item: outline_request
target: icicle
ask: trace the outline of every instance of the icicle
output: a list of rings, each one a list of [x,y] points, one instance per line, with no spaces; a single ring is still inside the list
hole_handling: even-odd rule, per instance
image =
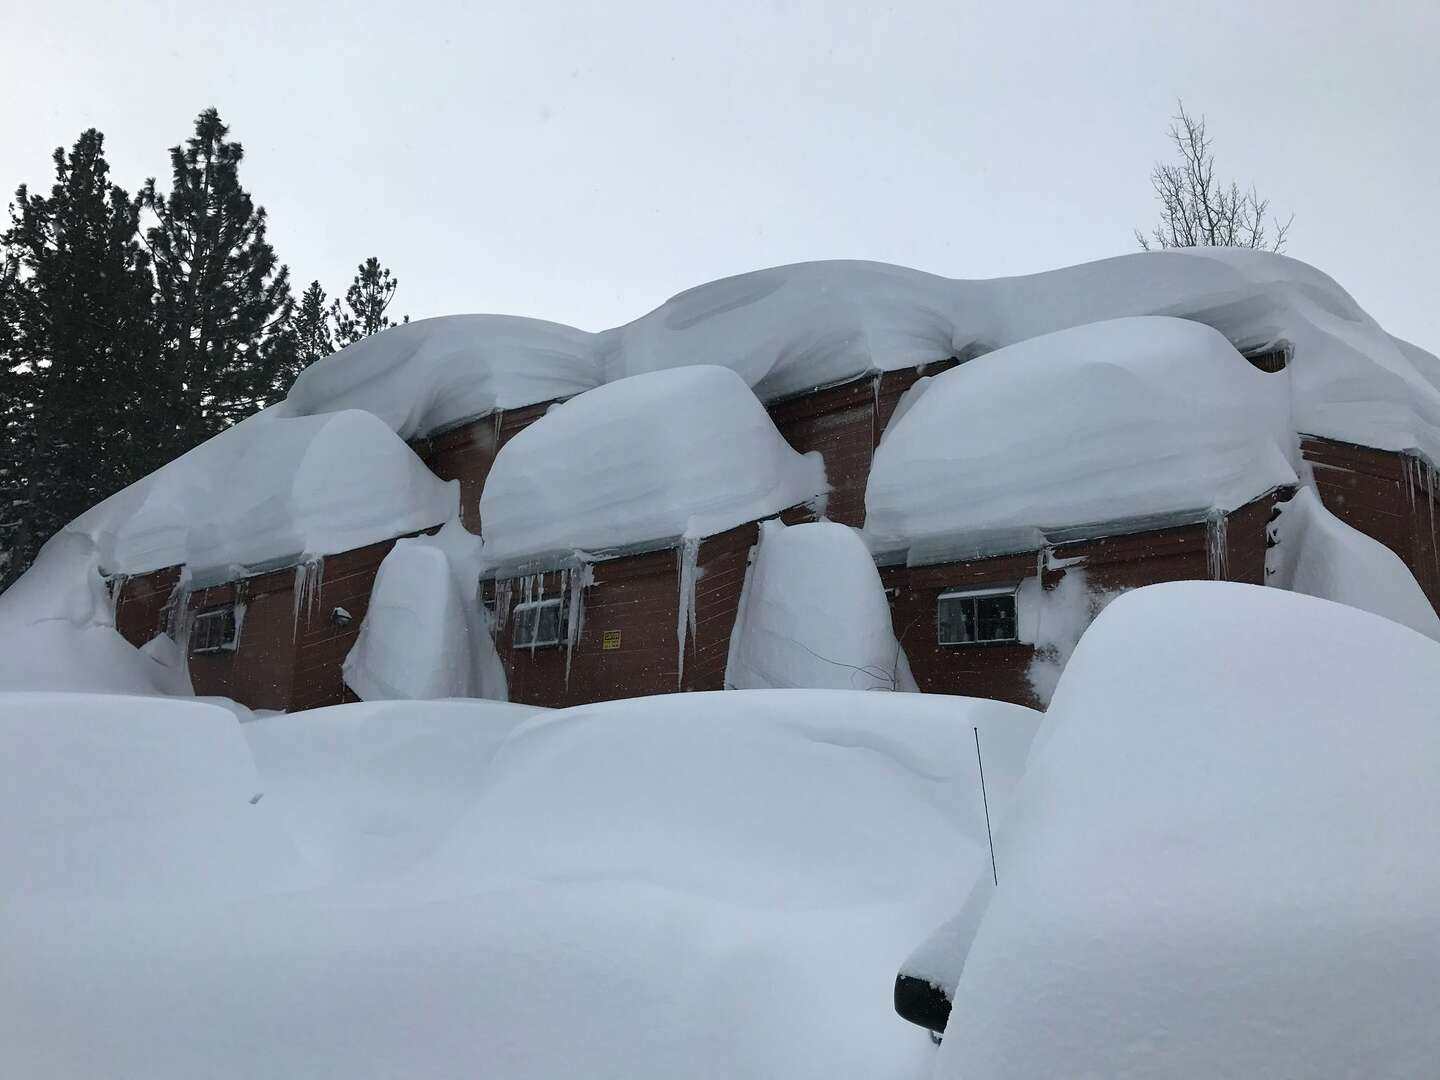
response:
[[[584,604],[583,599],[584,590],[594,583],[593,568],[589,563],[579,563],[574,570],[567,571],[566,582],[569,590],[568,601],[566,654],[566,684],[568,690],[573,652],[583,629]]]
[[[501,628],[507,625],[509,620],[513,596],[513,579],[506,579],[502,581],[495,581],[495,624],[492,628],[493,635],[498,637]]]
[[[1209,576],[1213,580],[1225,580],[1228,569],[1226,515],[1220,511],[1212,511],[1207,521],[1207,564]]]
[[[678,658],[677,669],[677,690],[683,686],[683,677],[687,628],[693,637],[696,625],[696,615],[694,607],[696,568],[700,538],[686,536],[677,552],[678,560],[679,589],[677,622]]]
[[[301,626],[302,614],[307,628],[313,618],[320,603],[323,584],[324,556],[310,556],[296,565],[293,593],[293,632],[297,638],[302,632]]]

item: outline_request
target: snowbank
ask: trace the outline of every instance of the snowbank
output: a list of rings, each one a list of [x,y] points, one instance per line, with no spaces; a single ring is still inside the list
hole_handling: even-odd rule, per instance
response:
[[[538,1080],[610,1075],[642,1078],[899,1077],[919,1075],[934,1054],[927,1038],[892,1014],[888,981],[907,950],[988,861],[971,726],[980,727],[991,798],[1013,786],[1039,716],[1020,707],[936,696],[823,692],[738,692],[660,697],[521,718],[513,705],[431,703],[350,706],[244,724],[265,782],[266,798],[295,824],[308,865],[322,873],[318,887],[214,904],[151,896],[133,905],[98,903],[62,910],[4,889],[0,937],[0,1063],[15,1076],[258,1077],[502,1076]]]
[[[364,339],[314,363],[295,380],[286,403],[293,415],[318,415],[346,409],[362,409],[378,417],[404,439],[421,437],[495,411],[568,397],[599,385],[600,369],[593,335],[570,327],[532,319],[495,315],[454,315],[404,324]]]
[[[479,542],[454,521],[446,526],[447,538],[425,537],[398,540],[379,568],[358,638],[344,662],[344,681],[361,699],[427,699],[453,697],[507,698],[506,680],[477,594],[478,567],[462,556],[454,566],[447,548],[459,543],[474,548],[478,557]]]
[[[186,692],[172,656],[163,655],[158,647],[147,654],[134,648],[115,630],[113,605],[97,569],[97,556],[93,542],[81,533],[61,532],[43,547],[32,567],[0,596],[0,691],[64,691],[149,695]]]
[[[742,595],[724,684],[734,689],[783,688],[915,690],[903,650],[895,638],[887,598],[872,557],[857,533],[845,526],[827,522],[787,527],[777,520],[763,523],[760,542]]]
[[[79,694],[0,694],[0,857],[1,903],[29,898],[44,903],[157,898],[167,901],[244,895],[284,888],[296,881],[295,852],[272,810],[258,803],[263,789],[232,714],[211,705],[154,698]]]
[[[520,723],[545,711],[537,707],[485,701],[431,701],[420,703],[394,701],[344,705],[291,714],[274,714],[243,724],[241,730],[264,780],[265,804],[285,820],[314,880],[332,885],[392,877],[429,859],[484,790],[484,775],[496,750]]]
[[[1430,1006],[1440,989],[1440,865],[1425,828],[1440,815],[1440,732],[1434,710],[1440,695],[1440,646],[1396,623],[1337,604],[1267,588],[1210,582],[1161,585],[1132,592],[1114,602],[1087,632],[1069,663],[997,840],[998,883],[964,962],[936,1076],[1247,1077],[1420,1076],[1432,1072],[1440,1041]]]
[[[1268,584],[1341,603],[1388,618],[1440,642],[1440,619],[1403,560],[1382,544],[1348,525],[1327,510],[1313,491],[1305,487],[1284,507],[1272,530],[1276,542],[1267,555],[1267,567],[1272,573]]]
[[[1221,334],[1203,325],[1171,318],[1130,318],[1088,325],[1036,338],[993,352],[935,377],[878,447],[867,487],[866,533],[877,547],[937,540],[955,534],[1001,533],[1027,527],[1060,528],[1154,514],[1233,509],[1273,487],[1297,481],[1285,453],[1293,445],[1285,377],[1262,373],[1244,360]]]
[[[608,384],[559,406],[511,439],[497,455],[480,500],[485,560],[492,565],[519,558],[578,549],[596,550],[683,536],[704,537],[818,498],[825,490],[824,468],[818,454],[800,456],[785,442],[748,386],[728,368],[698,366],[648,374]]]

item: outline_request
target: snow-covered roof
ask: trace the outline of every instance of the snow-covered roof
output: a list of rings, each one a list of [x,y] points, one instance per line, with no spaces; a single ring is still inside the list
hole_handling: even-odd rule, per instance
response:
[[[1440,694],[1440,646],[1412,630],[1366,612],[1278,589],[1218,582],[1182,582],[1136,590],[1111,603],[1081,640],[1061,680],[1018,787],[994,834],[998,889],[986,878],[976,893],[991,892],[968,949],[934,1076],[1253,1077],[1421,1076],[1431,1074],[1440,1055],[1440,1031],[1423,1002],[1434,999],[1440,944],[1440,862],[1415,830],[1440,816],[1440,731],[1434,709]]]
[[[405,439],[427,435],[490,412],[568,397],[593,387],[601,381],[592,334],[566,326],[532,319],[495,315],[457,315],[410,322],[364,339],[311,365],[296,379],[286,403],[293,415],[314,415],[355,407],[375,414]]]
[[[1419,449],[1440,461],[1440,400],[1434,356],[1389,336],[1329,276],[1286,256],[1238,249],[1200,248],[1136,253],[1034,275],[988,280],[956,280],[872,261],[820,261],[760,270],[693,287],[626,325],[596,334],[552,323],[493,315],[468,315],[426,320],[387,330],[312,365],[297,381],[287,405],[297,415],[354,407],[373,412],[408,439],[493,411],[567,397],[607,381],[685,365],[729,366],[766,401],[874,372],[912,367],[1002,346],[1084,323],[1135,315],[1170,315],[1211,325],[1244,351],[1284,346],[1293,356],[1294,421],[1299,431],[1391,450]]]
[[[480,501],[485,561],[490,565],[578,549],[595,551],[683,536],[704,537],[818,498],[825,490],[824,465],[817,454],[799,455],[781,437],[760,402],[733,371],[712,365],[649,373],[611,383],[561,404],[509,441],[495,459]]]
[[[366,411],[348,410],[311,417],[288,417],[277,411],[262,412],[210,440],[92,510],[69,527],[95,538],[101,568],[110,573],[139,573],[180,563],[219,580],[281,560],[345,551],[441,523],[454,514],[458,498],[457,485],[440,481],[384,423]]]
[[[867,490],[866,534],[876,549],[917,544],[942,546],[948,538],[994,536],[998,541],[1027,529],[1055,530],[1145,516],[1233,509],[1268,490],[1297,481],[1286,455],[1293,443],[1285,373],[1265,374],[1248,363],[1221,334],[1205,325],[1173,318],[1136,317],[1086,325],[1032,339],[989,353],[933,378],[888,431],[875,456]]]

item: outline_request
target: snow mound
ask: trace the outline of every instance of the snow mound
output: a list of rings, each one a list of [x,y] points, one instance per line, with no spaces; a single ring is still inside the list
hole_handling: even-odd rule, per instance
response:
[[[269,809],[254,801],[264,790],[232,714],[209,704],[153,698],[79,694],[0,694],[0,864],[3,868],[4,900],[38,899],[43,902],[226,897],[268,891],[290,885],[297,865],[286,832]]]
[[[762,523],[760,540],[733,634],[725,686],[737,689],[782,688],[914,690],[904,652],[895,638],[887,598],[873,559],[857,533],[843,525],[826,522],[787,527],[777,520]]]
[[[478,549],[478,539],[453,535],[459,524],[452,522],[446,543],[432,536],[398,540],[379,568],[360,633],[343,665],[345,684],[364,700],[472,697],[505,699],[507,695],[505,676],[476,596],[478,573],[465,573],[466,561],[454,566],[445,545],[467,539]]]
[[[34,564],[0,596],[0,691],[59,691],[148,695],[183,692],[172,657],[160,654],[159,645],[147,654],[135,649],[115,630],[113,605],[97,569],[95,544],[84,534],[62,531],[44,545]]]
[[[1383,544],[1346,524],[1327,510],[1312,489],[1304,488],[1284,507],[1272,530],[1276,543],[1266,560],[1274,574],[1269,583],[1289,590],[1342,603],[1389,618],[1440,642],[1440,618],[1402,560]]]
[[[936,1076],[1282,1077],[1427,1076],[1440,1056],[1440,1035],[1429,1005],[1440,991],[1440,864],[1425,829],[1440,815],[1439,645],[1391,621],[1327,601],[1256,586],[1192,581],[1149,587],[1116,599],[1085,635],[1065,671],[996,842],[999,882],[964,961]]]
[[[180,895],[62,909],[7,888],[0,920],[0,1063],[13,1076],[259,1077],[493,1076],[554,1080],[579,1076],[753,1080],[778,1076],[834,1080],[919,1075],[934,1054],[928,1040],[891,1012],[889,978],[912,942],[942,916],[949,897],[989,866],[972,726],[980,729],[991,798],[1013,788],[1039,715],[1015,706],[941,696],[775,691],[666,696],[531,716],[513,705],[444,703],[362,704],[243,724],[264,778],[265,798],[293,827],[317,887],[210,904]]]
[[[606,385],[558,406],[510,440],[496,457],[480,501],[485,560],[492,565],[519,558],[578,549],[597,550],[682,536],[704,537],[818,498],[826,489],[823,464],[818,454],[799,455],[785,442],[752,392],[731,370],[713,366],[697,366],[637,376]]]
[[[1028,527],[1059,528],[1153,514],[1233,509],[1275,486],[1297,482],[1285,452],[1292,446],[1285,379],[1255,370],[1215,329],[1177,318],[1137,317],[1087,325],[1033,339],[993,352],[935,377],[878,447],[867,487],[866,533],[877,546]]]
[[[496,750],[519,724],[544,710],[536,707],[484,701],[391,701],[341,705],[294,714],[274,714],[242,725],[241,730],[264,780],[265,804],[284,818],[314,880],[332,884],[389,878],[428,860],[484,789],[484,774]]]
[[[303,556],[338,553],[447,521],[457,504],[457,486],[438,480],[394,433],[367,411],[349,410],[320,416],[291,418],[279,412],[262,412],[214,438],[102,504],[69,527],[97,538],[102,567],[109,573],[138,573],[178,564],[220,580],[241,575],[245,569]]]
[[[479,314],[438,317],[405,324],[366,338],[312,364],[295,380],[286,403],[293,415],[317,415],[347,409],[362,409],[375,415],[405,440],[425,436],[491,412],[572,396],[601,382],[593,335],[567,326],[528,318]]]

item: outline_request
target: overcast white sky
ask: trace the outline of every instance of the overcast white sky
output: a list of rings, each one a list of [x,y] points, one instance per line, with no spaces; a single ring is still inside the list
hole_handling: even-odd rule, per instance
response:
[[[1348,0],[969,3],[724,2],[268,3],[0,0],[0,188],[50,184],[49,152],[91,125],[103,130],[116,179],[132,191],[147,175],[167,176],[167,147],[185,138],[197,111],[213,103],[247,150],[242,180],[271,214],[271,239],[300,286],[317,276],[332,294],[343,289],[361,258],[377,254],[402,280],[394,311],[420,316],[477,310],[532,315],[596,329],[624,322],[693,284],[766,265],[830,257],[877,258],[960,278],[1032,272],[1133,250],[1132,229],[1155,216],[1148,178],[1177,96],[1210,119],[1221,173],[1252,181],[1295,219],[1289,253],[1329,272],[1392,332],[1440,352],[1435,253],[1440,250],[1440,61],[1440,3]]]

